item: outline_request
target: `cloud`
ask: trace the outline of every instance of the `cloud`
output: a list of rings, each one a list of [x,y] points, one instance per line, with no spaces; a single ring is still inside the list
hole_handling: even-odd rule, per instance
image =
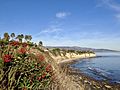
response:
[[[56,37],[58,37],[61,31],[63,31],[62,26],[62,22],[57,19],[55,20],[50,22],[50,24],[45,28],[41,30],[39,31],[41,32],[39,32],[33,36],[35,38],[43,36],[42,35]],[[71,14],[68,12],[58,12],[57,14],[56,12],[56,17],[61,19],[66,17]],[[55,36],[53,36],[53,35],[54,35]]]
[[[111,9],[115,11],[120,12],[120,5],[117,1],[116,3],[116,0],[98,0],[96,1],[101,1],[95,6],[97,7],[101,7],[106,6]]]
[[[48,28],[42,30],[38,33],[35,35],[33,36],[35,37],[39,37],[45,35],[43,36],[53,35],[51,34],[58,35],[59,32],[62,31],[62,28],[53,26],[49,26]]]
[[[80,25],[84,26],[95,26],[97,24],[89,23],[84,23]]]
[[[120,3],[117,2],[117,0],[99,0],[101,3],[100,3],[95,7],[103,7],[104,6],[114,11],[115,11],[115,18],[120,19]],[[102,1],[103,2],[101,2],[101,1]]]
[[[57,14],[56,12],[56,17],[59,18],[64,18],[70,15],[72,13],[66,12],[58,12]]]
[[[115,16],[119,21],[120,19],[120,14],[116,14]]]
[[[51,21],[46,27],[42,29],[37,33],[34,35],[33,34],[34,39],[39,40],[40,38],[44,39],[45,38],[51,39],[55,39],[55,38],[60,36],[60,35],[63,30],[62,26],[62,22],[61,22],[57,20],[53,21]],[[56,24],[56,22],[57,22],[57,23]]]
[[[112,0],[103,0],[104,3],[110,8],[116,11],[120,12],[120,3],[119,5],[116,1],[115,3],[115,0],[114,1]]]
[[[45,34],[49,33],[53,33],[61,31],[62,29],[58,27],[51,26],[45,29],[40,32],[41,34],[45,33]]]
[[[103,0],[106,1],[106,5],[109,5],[107,6],[116,12],[115,17],[116,18],[118,19],[116,20],[120,20],[120,4],[119,4],[116,2],[114,1],[113,3],[113,0]]]

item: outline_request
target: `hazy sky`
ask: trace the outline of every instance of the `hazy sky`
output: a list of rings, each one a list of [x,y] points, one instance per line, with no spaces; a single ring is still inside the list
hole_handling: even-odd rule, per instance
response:
[[[0,0],[0,36],[2,36],[4,32],[14,33],[19,34],[23,33],[24,34],[31,34],[33,37],[33,41],[37,42],[41,39],[43,41],[44,45],[65,46],[77,46],[86,47],[103,48],[107,48],[111,49],[120,50],[120,0]]]

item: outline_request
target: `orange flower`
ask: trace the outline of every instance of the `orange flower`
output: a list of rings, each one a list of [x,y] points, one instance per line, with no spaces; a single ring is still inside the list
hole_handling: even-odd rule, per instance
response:
[[[20,54],[25,54],[26,53],[26,49],[24,48],[20,48],[19,51]]]
[[[25,87],[24,86],[22,90],[29,90]]]
[[[8,43],[13,46],[18,46],[19,44],[19,42],[17,41],[12,42]]]
[[[28,44],[26,43],[22,43],[23,48],[24,47],[27,47]]]
[[[39,54],[38,53],[37,57],[40,61],[44,61],[45,59],[43,55]]]

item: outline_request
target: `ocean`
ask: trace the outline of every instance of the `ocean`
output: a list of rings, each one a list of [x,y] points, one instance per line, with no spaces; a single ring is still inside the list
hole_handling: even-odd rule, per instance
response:
[[[81,59],[77,62],[71,65],[71,67],[75,68],[80,69],[81,73],[83,73],[89,76],[90,77],[91,77],[97,80],[109,81],[111,83],[120,83],[120,53],[118,52],[97,52],[96,55],[97,53],[97,57],[93,58],[83,59],[81,61]]]

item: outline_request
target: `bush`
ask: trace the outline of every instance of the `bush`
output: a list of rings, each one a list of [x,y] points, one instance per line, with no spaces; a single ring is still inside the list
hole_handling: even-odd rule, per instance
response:
[[[46,62],[45,58],[42,54],[38,53],[37,54],[32,52],[30,47],[32,47],[31,44],[25,43],[21,43],[17,41],[12,41],[8,42],[0,41],[0,89],[7,90],[22,90],[22,89],[26,90],[30,89],[29,90],[43,89],[48,88],[51,81],[52,68],[51,65]]]

